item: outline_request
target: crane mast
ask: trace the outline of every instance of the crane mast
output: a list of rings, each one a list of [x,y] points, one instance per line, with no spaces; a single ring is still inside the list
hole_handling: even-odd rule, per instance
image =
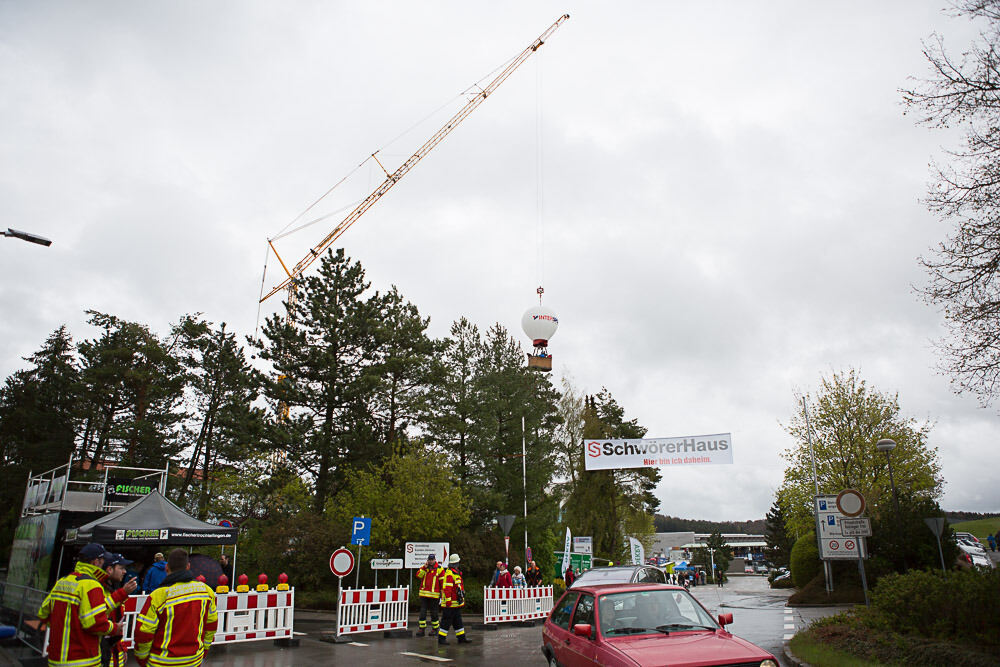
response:
[[[286,289],[291,293],[296,279],[338,238],[380,199],[407,173],[431,151],[467,117],[540,47],[544,44],[545,40],[564,22],[569,19],[569,14],[564,14],[507,65],[503,70],[478,92],[411,156],[393,172],[389,173],[373,152],[373,157],[386,174],[386,179],[346,216],[316,245],[297,263],[290,270],[270,242],[271,247],[288,276],[259,300],[263,302],[281,290]]]

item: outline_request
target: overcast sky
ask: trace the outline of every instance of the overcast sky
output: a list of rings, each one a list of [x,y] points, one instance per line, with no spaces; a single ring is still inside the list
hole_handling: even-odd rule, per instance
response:
[[[936,422],[930,437],[943,465],[945,509],[1000,513],[998,415],[969,396],[955,396],[935,367],[941,317],[918,300],[911,287],[925,280],[916,260],[949,229],[919,203],[930,177],[928,165],[956,136],[917,127],[900,106],[899,88],[928,73],[920,42],[936,31],[958,52],[974,37],[976,27],[943,11],[944,2],[483,2],[0,2],[0,226],[25,229],[54,239],[51,248],[0,239],[0,378],[9,375],[62,323],[79,341],[97,334],[84,323],[88,307],[144,323],[163,334],[182,314],[196,312],[252,335],[268,239],[375,150],[392,171],[463,103],[459,93],[518,53],[564,12],[572,16],[528,62],[338,241],[380,290],[395,285],[431,319],[431,334],[441,336],[463,315],[484,329],[498,321],[525,341],[518,325],[540,282],[561,323],[551,347],[558,376],[568,375],[580,392],[607,389],[656,438],[732,431],[735,464],[663,470],[661,513],[714,520],[762,518],[781,483],[795,392],[815,392],[822,376],[854,367],[877,390],[899,394],[903,415]],[[378,166],[369,161],[312,213],[326,215],[350,204],[381,180]],[[286,262],[295,262],[333,227],[337,216],[275,243]],[[272,255],[266,285],[277,283],[280,268]],[[281,308],[277,297],[264,303],[264,315]]]

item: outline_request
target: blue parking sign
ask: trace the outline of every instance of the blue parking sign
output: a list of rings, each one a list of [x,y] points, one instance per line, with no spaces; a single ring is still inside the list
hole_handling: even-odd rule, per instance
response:
[[[371,518],[355,517],[352,520],[352,534],[350,543],[357,545],[370,545],[371,523]]]

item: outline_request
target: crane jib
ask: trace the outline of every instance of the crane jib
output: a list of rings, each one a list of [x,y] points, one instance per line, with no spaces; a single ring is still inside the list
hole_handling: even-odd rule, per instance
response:
[[[330,246],[341,235],[411,169],[439,143],[474,110],[529,57],[530,57],[563,22],[569,19],[569,14],[564,14],[557,20],[530,45],[526,48],[477,95],[471,99],[440,129],[392,174],[354,209],[318,244],[309,250],[305,257],[296,264],[292,271],[286,271],[289,276],[259,300],[263,302],[281,290],[289,288],[298,276]],[[272,249],[284,268],[284,262],[271,244]]]

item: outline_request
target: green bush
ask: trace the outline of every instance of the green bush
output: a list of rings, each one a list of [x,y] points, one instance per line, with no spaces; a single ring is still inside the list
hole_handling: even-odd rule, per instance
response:
[[[938,573],[927,571],[911,571],[903,575],[891,574],[881,578],[872,594],[872,610],[865,618],[866,625],[876,628],[891,628],[897,632],[935,639],[965,641],[989,645],[1000,645],[1000,570],[983,571],[975,569]]]
[[[798,539],[792,548],[790,561],[790,568],[795,586],[802,589],[820,572],[821,566],[814,532],[809,532]]]

